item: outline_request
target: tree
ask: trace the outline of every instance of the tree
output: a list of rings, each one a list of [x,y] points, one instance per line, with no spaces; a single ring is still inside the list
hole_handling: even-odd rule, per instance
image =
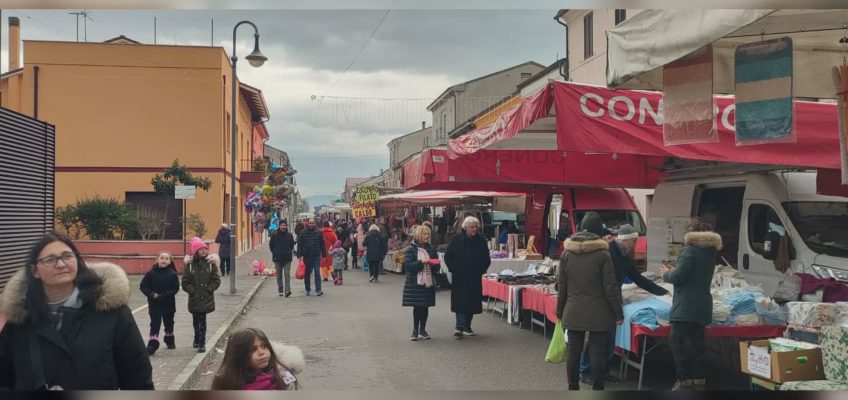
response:
[[[201,215],[199,214],[193,214],[186,218],[184,222],[188,227],[194,234],[196,236],[201,238],[207,233],[207,229]]]
[[[56,222],[64,231],[67,235],[76,240],[79,239],[83,228],[78,213],[78,211],[74,205],[70,204],[69,205],[57,207],[55,213]]]
[[[165,212],[159,209],[146,207],[139,207],[136,212],[138,219],[138,232],[142,240],[149,240],[152,236],[161,234],[163,227],[165,224]]]
[[[80,222],[90,239],[95,240],[113,240],[117,238],[123,239],[125,234],[134,228],[135,220],[134,210],[130,208],[123,202],[116,199],[96,197],[76,201],[75,208]]]
[[[152,178],[151,182],[156,192],[162,194],[165,198],[165,216],[167,217],[171,199],[173,199],[175,194],[175,186],[180,185],[195,186],[207,192],[211,186],[211,180],[204,177],[194,177],[185,165],[180,165],[178,159],[175,159],[172,165],[163,171],[163,174],[157,174]],[[165,231],[167,227],[167,222],[162,226],[161,233],[161,238],[165,239]]]

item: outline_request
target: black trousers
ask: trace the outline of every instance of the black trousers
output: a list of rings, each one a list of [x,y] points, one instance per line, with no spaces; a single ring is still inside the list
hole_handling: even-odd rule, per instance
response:
[[[368,262],[368,266],[370,275],[372,277],[378,278],[382,270],[382,266],[383,260],[376,262]]]
[[[705,353],[705,325],[694,322],[676,322],[672,321],[669,338],[669,342],[676,366],[677,380],[681,381],[706,378]]]
[[[414,330],[419,331],[426,331],[426,325],[429,314],[429,307],[423,306],[413,306],[413,312]]]
[[[609,337],[608,331],[591,331],[593,332],[568,330],[567,333],[568,356],[567,361],[567,374],[569,390],[579,390],[580,376],[580,363],[584,345],[585,335],[589,333],[588,350],[590,356],[591,376],[593,383],[593,390],[604,390],[608,367],[604,355]]]
[[[192,313],[192,318],[194,330],[194,343],[201,347],[205,346],[207,325],[206,319],[207,313]]]
[[[174,329],[174,313],[169,311],[164,311],[154,307],[149,307],[150,323],[150,338],[158,337],[161,325],[164,321],[165,333],[167,335],[173,335]]]
[[[221,257],[221,263],[220,267],[221,275],[226,275],[230,273],[230,259],[229,257],[223,258],[225,257]]]

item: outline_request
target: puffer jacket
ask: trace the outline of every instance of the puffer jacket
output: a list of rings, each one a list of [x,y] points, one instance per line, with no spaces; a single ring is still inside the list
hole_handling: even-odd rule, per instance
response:
[[[297,237],[297,257],[325,257],[327,254],[327,249],[324,242],[324,237],[321,231],[317,229],[307,229],[309,228],[303,230]]]
[[[182,277],[182,288],[189,295],[188,306],[188,311],[192,313],[210,313],[215,311],[215,298],[214,293],[220,285],[220,278],[218,274],[218,268],[219,262],[217,256],[213,254],[208,256],[206,260],[188,260],[186,264],[187,266]]]
[[[419,251],[422,247],[413,241],[406,250],[403,265],[406,276],[403,292],[402,301],[402,306],[425,306],[430,307],[435,306],[435,294],[436,290],[434,277],[434,286],[428,287],[417,284],[417,275],[425,265],[418,258]],[[426,250],[430,259],[439,259],[435,249],[430,244],[426,244],[422,249]],[[441,267],[438,266],[430,266],[433,274],[437,273]]]

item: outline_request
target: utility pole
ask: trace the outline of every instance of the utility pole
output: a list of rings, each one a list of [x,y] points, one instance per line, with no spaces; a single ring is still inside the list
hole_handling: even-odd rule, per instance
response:
[[[158,18],[154,17],[154,45],[157,44],[157,19]]]
[[[81,15],[83,17],[84,27],[84,41],[87,42],[87,20],[91,19],[93,22],[93,20],[88,14],[89,13],[85,10],[80,11],[68,13],[71,15],[75,15],[76,21],[76,41],[79,42],[79,19]]]

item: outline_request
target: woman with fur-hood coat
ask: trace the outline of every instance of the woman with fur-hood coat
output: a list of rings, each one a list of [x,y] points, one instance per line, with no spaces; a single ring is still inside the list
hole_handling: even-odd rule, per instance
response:
[[[584,346],[585,335],[589,333],[589,352],[591,363],[591,371],[594,390],[603,390],[607,369],[604,353],[609,339],[608,331],[616,329],[616,324],[623,320],[623,305],[620,285],[616,279],[612,260],[609,251],[609,244],[598,235],[590,232],[580,232],[565,241],[557,278],[558,291],[557,316],[564,328],[568,330],[568,361],[567,370],[569,390],[579,390],[579,365]]]
[[[98,263],[86,265],[70,239],[61,234],[47,234],[32,250],[27,264],[11,278],[2,294],[0,312],[8,319],[0,334],[0,389],[25,390],[153,390],[152,369],[143,339],[127,303],[129,296],[129,280],[121,267],[110,263]]]

